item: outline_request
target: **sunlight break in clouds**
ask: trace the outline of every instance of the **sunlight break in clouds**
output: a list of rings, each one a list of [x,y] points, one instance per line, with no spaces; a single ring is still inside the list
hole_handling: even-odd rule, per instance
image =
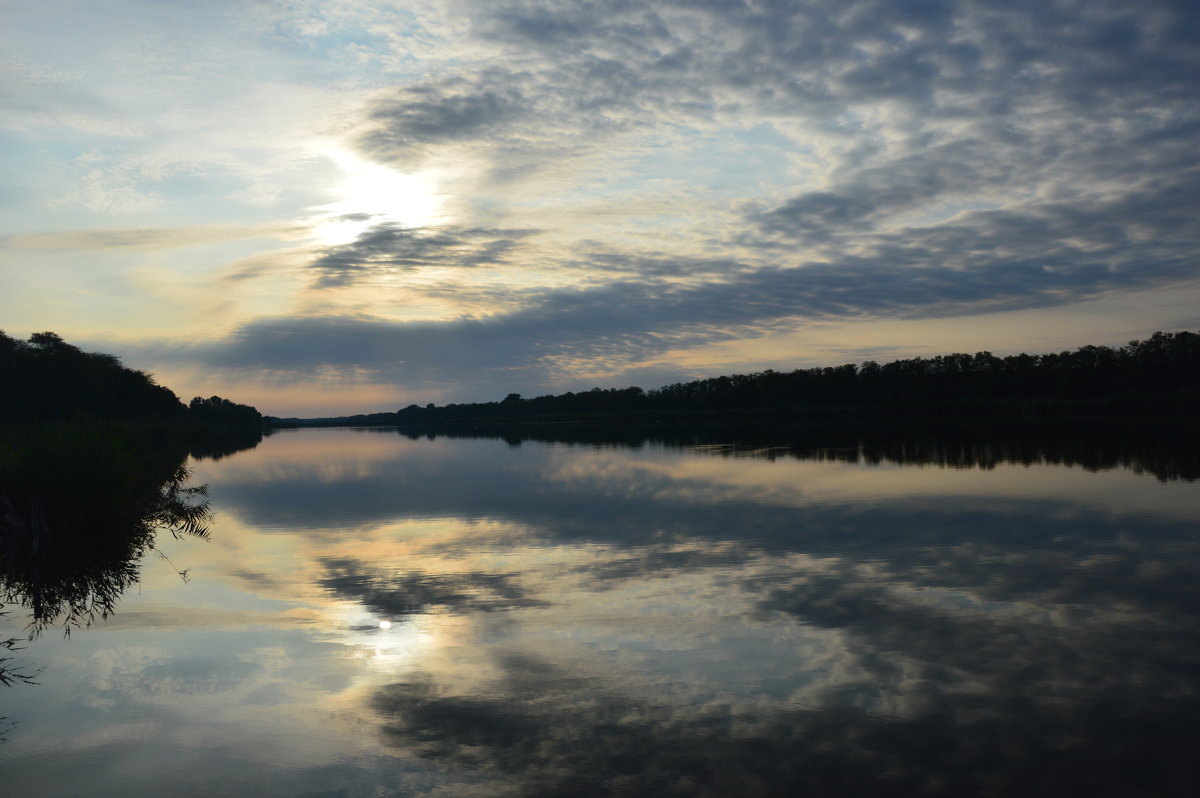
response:
[[[124,0],[104,5],[68,1],[10,6],[0,36],[7,96],[0,120],[0,328],[19,336],[48,328],[155,373],[180,394],[229,393],[276,415],[356,413],[427,403],[660,383],[719,374],[987,349],[999,354],[1119,344],[1154,332],[1200,327],[1200,43],[1200,9],[1193,0],[1007,2],[980,0],[769,3],[600,0],[432,0],[416,3],[189,4]],[[245,230],[297,231],[247,238]]]
[[[323,153],[337,165],[343,176],[332,190],[340,198],[328,204],[317,206],[312,210],[320,211],[313,234],[317,243],[328,246],[349,244],[377,224],[395,224],[408,228],[422,228],[449,222],[442,196],[438,193],[435,176],[428,172],[406,174],[384,165],[370,162],[345,149],[330,149]]]

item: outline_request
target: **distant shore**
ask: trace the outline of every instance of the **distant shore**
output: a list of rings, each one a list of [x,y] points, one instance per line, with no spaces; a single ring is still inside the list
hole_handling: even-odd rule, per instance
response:
[[[843,425],[1020,425],[1053,423],[1146,424],[1196,430],[1200,398],[1200,335],[1188,332],[1160,333],[1120,348],[1085,346],[1073,352],[997,357],[988,352],[907,359],[884,364],[872,362],[786,372],[766,371],[704,379],[647,390],[638,387],[601,389],[527,398],[512,392],[501,401],[442,405],[410,405],[397,411],[311,419],[267,417],[266,423],[274,427],[358,426],[369,425],[436,427],[489,424],[589,424],[678,426],[724,424],[795,429]]]

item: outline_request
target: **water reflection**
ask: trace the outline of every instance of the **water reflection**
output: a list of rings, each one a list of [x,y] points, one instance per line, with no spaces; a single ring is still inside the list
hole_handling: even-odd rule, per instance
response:
[[[934,441],[775,446],[761,441],[569,445],[535,440],[457,439],[341,430],[306,430],[273,435],[252,451],[195,464],[197,478],[211,485],[218,517],[187,594],[162,585],[121,610],[129,628],[106,627],[113,641],[75,666],[65,651],[50,664],[70,674],[84,705],[108,696],[132,720],[155,723],[156,736],[110,739],[107,750],[144,763],[174,739],[187,761],[127,778],[117,770],[91,776],[94,793],[156,794],[181,774],[210,792],[286,795],[316,791],[386,795],[829,795],[1190,794],[1200,779],[1192,751],[1200,714],[1200,643],[1197,639],[1200,486],[1187,481],[1192,453],[1068,444],[1042,452],[1020,442]],[[37,780],[37,746],[4,762],[27,794],[63,794],[92,747],[79,741],[50,782]],[[63,728],[92,716],[64,714]]]
[[[1003,463],[1029,465],[1050,464],[1082,467],[1091,471],[1119,468],[1150,473],[1162,480],[1200,480],[1200,449],[1182,444],[1195,433],[1150,426],[1061,422],[1051,426],[1032,422],[1014,428],[1011,424],[994,428],[981,423],[967,428],[939,427],[934,431],[915,428],[899,432],[892,425],[831,427],[818,430],[789,431],[785,437],[775,430],[758,427],[703,427],[684,431],[677,428],[592,426],[576,424],[451,428],[428,432],[409,428],[362,428],[360,432],[380,434],[398,433],[412,439],[441,437],[502,440],[515,448],[529,442],[639,449],[647,446],[686,449],[736,457],[791,458],[873,464],[930,465],[961,468],[991,468]]]
[[[153,549],[156,532],[166,529],[176,536],[206,537],[210,517],[205,486],[189,486],[185,450],[157,444],[138,432],[117,427],[50,427],[29,429],[9,438],[11,448],[0,478],[0,596],[29,611],[29,633],[34,636],[47,627],[58,623],[68,630],[108,617],[125,591],[137,582],[141,558]]]
[[[390,618],[437,611],[461,613],[544,606],[548,603],[530,596],[514,581],[515,575],[504,573],[471,572],[448,574],[432,574],[413,571],[398,573],[372,567],[360,561],[348,558],[322,558],[321,562],[326,572],[317,582],[336,596],[358,602],[384,619],[385,629],[392,627]]]
[[[195,434],[194,439],[189,442],[188,450],[191,457],[198,460],[208,459],[219,460],[239,452],[252,449],[264,440],[264,431],[257,427],[231,427],[222,429],[207,429]]]

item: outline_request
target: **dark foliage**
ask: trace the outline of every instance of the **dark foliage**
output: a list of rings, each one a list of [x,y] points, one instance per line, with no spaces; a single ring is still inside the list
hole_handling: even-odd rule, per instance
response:
[[[51,332],[36,333],[24,342],[0,333],[0,424],[58,421],[89,417],[114,419],[155,418],[184,419],[187,410],[172,391],[158,384],[147,373],[124,367],[116,357],[106,354],[84,352]]]
[[[218,457],[261,441],[261,417],[255,409],[215,397],[190,412],[169,389],[156,384],[148,374],[124,367],[115,356],[85,352],[47,331],[20,342],[0,332],[0,601],[22,606],[30,612],[30,637],[56,622],[68,630],[111,615],[121,595],[138,580],[141,558],[155,549],[156,532],[205,537],[209,514],[204,487],[187,487],[186,455]],[[19,648],[17,638],[0,641],[0,685],[31,681],[37,672],[25,669],[7,653]]]
[[[138,581],[140,560],[155,547],[156,532],[168,529],[173,535],[206,537],[209,514],[204,487],[187,487],[186,446],[144,423],[92,422],[47,424],[10,429],[0,454],[0,599],[23,606],[30,612],[32,634],[56,622],[69,629],[110,615],[122,593]]]
[[[1160,481],[1200,480],[1200,451],[1171,430],[1144,425],[1054,421],[1022,424],[1017,428],[1004,424],[949,427],[939,424],[897,424],[893,423],[833,425],[782,430],[755,424],[568,424],[554,423],[454,425],[432,428],[400,427],[375,427],[367,431],[383,434],[398,433],[416,441],[419,437],[489,438],[502,440],[514,448],[527,442],[612,448],[668,447],[722,457],[811,460],[833,462],[992,469],[1002,464],[1078,466],[1089,471],[1124,469],[1151,474]]]
[[[871,407],[969,404],[987,408],[990,403],[1007,402],[1079,404],[1109,398],[1136,398],[1147,395],[1187,395],[1194,398],[1200,387],[1200,336],[1189,332],[1158,333],[1145,341],[1135,341],[1118,349],[1088,345],[1073,352],[1037,355],[1022,354],[1001,358],[985,352],[900,360],[881,365],[872,361],[784,373],[770,371],[670,385],[649,393],[651,403],[662,408],[768,408],[780,406],[862,406]]]
[[[199,460],[207,459],[218,460],[238,452],[255,448],[263,439],[265,429],[261,426],[239,426],[235,427],[205,427],[201,434],[189,437],[189,453],[192,458]]]
[[[1157,332],[1148,339],[1117,348],[1087,345],[1072,352],[999,357],[987,352],[906,359],[883,364],[873,362],[780,372],[771,370],[678,383],[647,391],[640,388],[604,389],[527,398],[513,392],[500,402],[417,406],[412,404],[396,412],[329,419],[270,419],[277,425],[433,425],[472,423],[584,421],[601,422],[658,422],[700,424],[719,421],[794,426],[848,422],[907,422],[929,420],[970,425],[1006,419],[1019,421],[1054,418],[1102,420],[1127,419],[1150,410],[1162,418],[1189,419],[1200,398],[1200,334]]]
[[[237,427],[260,428],[263,423],[263,416],[252,406],[236,403],[218,396],[206,398],[197,396],[190,401],[189,408],[194,418],[202,423],[212,426],[233,428]]]
[[[186,408],[170,389],[157,384],[149,374],[123,366],[116,356],[82,351],[51,332],[36,333],[24,342],[0,333],[0,427],[78,420],[132,420],[159,425],[171,437],[189,436],[199,451],[233,451],[247,447],[248,430],[261,430],[264,418],[255,408],[215,396],[209,398],[195,397]]]

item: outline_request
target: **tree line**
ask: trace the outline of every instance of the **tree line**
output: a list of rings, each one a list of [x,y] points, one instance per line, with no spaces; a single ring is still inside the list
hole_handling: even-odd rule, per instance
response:
[[[50,332],[36,333],[23,342],[0,332],[0,614],[8,602],[30,610],[32,633],[59,621],[68,629],[111,614],[121,594],[138,581],[141,559],[154,549],[157,532],[206,537],[209,515],[204,486],[188,486],[187,458],[219,457],[257,444],[262,438],[263,417],[252,407],[217,397],[196,397],[187,405],[146,373],[126,367],[113,355],[86,352]],[[0,684],[24,678],[5,655],[15,641],[0,639]]]
[[[1118,407],[1151,403],[1170,413],[1196,407],[1200,396],[1200,334],[1186,332],[1160,332],[1117,348],[1091,345],[1060,353],[996,356],[988,351],[902,359],[882,364],[872,361],[790,371],[768,370],[675,383],[647,391],[637,387],[602,389],[526,398],[515,392],[496,402],[418,406],[414,403],[394,413],[355,417],[361,422],[406,424],[513,420],[566,421],[657,417],[666,420],[677,418],[755,417],[765,419],[798,418],[808,414],[815,418],[942,415],[993,415],[1016,412],[1038,415],[1103,413]]]
[[[264,418],[255,408],[215,396],[209,398],[195,397],[187,406],[169,389],[156,383],[146,372],[126,367],[113,355],[83,351],[52,332],[35,333],[25,341],[13,338],[0,331],[0,425],[102,420],[153,421],[169,426],[199,426],[207,428],[260,428]]]

